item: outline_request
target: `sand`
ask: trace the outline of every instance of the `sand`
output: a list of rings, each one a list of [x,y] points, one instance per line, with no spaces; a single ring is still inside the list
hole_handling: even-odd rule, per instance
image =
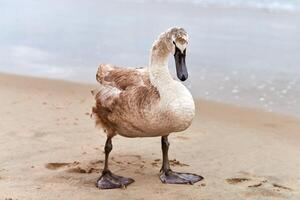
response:
[[[292,117],[251,109],[200,100],[197,100],[197,114],[192,126],[183,133],[176,133],[170,136],[170,157],[172,161],[172,168],[177,171],[192,172],[205,176],[204,180],[193,185],[170,185],[162,184],[158,178],[161,161],[160,138],[141,138],[131,139],[118,136],[113,139],[114,148],[111,154],[110,165],[112,171],[120,175],[134,178],[135,182],[126,189],[100,190],[95,187],[95,182],[100,175],[104,157],[103,150],[105,139],[105,134],[94,126],[94,121],[89,117],[93,100],[89,90],[96,86],[69,82],[11,75],[0,74],[0,199],[26,200],[31,199],[89,199],[195,199],[199,200],[238,199],[300,199],[300,120]]]

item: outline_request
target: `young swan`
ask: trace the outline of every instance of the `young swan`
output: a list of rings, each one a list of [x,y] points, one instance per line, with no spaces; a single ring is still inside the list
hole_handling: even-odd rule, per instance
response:
[[[168,30],[160,35],[157,41],[154,42],[151,52],[149,68],[120,68],[115,66],[102,64],[98,69],[96,79],[100,84],[100,88],[91,92],[95,95],[96,104],[93,108],[93,114],[96,119],[96,124],[101,126],[107,134],[107,140],[105,146],[105,162],[104,169],[101,176],[96,183],[97,187],[103,189],[108,189],[124,187],[135,181],[132,179],[119,176],[112,173],[108,168],[108,158],[109,154],[112,149],[112,137],[118,134],[127,137],[150,137],[161,136],[163,163],[160,178],[163,183],[178,184],[192,184],[204,178],[196,174],[175,172],[170,169],[168,154],[169,145],[168,140],[168,135],[173,132],[183,131],[189,127],[195,114],[195,108],[193,99],[189,91],[180,82],[173,79],[170,74],[168,68],[168,58],[170,54],[174,55],[176,66],[177,76],[181,81],[185,81],[189,77],[185,63],[186,49],[188,42],[188,35],[184,29],[175,27]]]

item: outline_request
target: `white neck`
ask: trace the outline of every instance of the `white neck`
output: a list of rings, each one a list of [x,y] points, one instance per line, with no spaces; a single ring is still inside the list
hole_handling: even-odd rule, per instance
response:
[[[185,86],[178,81],[174,80],[171,75],[168,68],[168,58],[171,52],[173,47],[172,40],[172,34],[173,36],[178,29],[170,29],[170,30],[160,35],[159,39],[154,43],[152,48],[150,57],[150,61],[148,69],[151,84],[158,90],[160,96],[160,100],[157,109],[161,112],[165,112],[169,113],[168,119],[172,122],[172,125],[176,124],[175,131],[181,131],[186,129],[190,124],[194,116],[195,111],[195,107],[194,102],[192,96]]]
[[[153,85],[158,89],[162,86],[174,81],[169,71],[168,66],[168,60],[170,52],[167,46],[166,42],[167,38],[162,36],[163,37],[160,37],[158,41],[155,42],[152,48],[150,58],[150,62],[148,70],[149,70],[150,80]]]
[[[177,116],[179,126],[186,127],[186,124],[190,124],[191,120],[194,115],[194,110],[195,108],[193,99],[189,91],[185,87],[184,85],[179,82],[174,80],[171,75],[168,68],[168,58],[170,54],[169,48],[167,48],[167,38],[160,37],[160,39],[154,43],[151,53],[149,69],[150,80],[151,84],[157,89],[160,95],[160,104],[159,108],[161,111],[165,109],[172,112]]]

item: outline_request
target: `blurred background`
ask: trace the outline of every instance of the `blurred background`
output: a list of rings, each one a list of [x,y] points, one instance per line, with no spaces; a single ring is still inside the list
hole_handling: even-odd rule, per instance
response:
[[[110,63],[125,66],[148,66],[149,52],[153,42],[160,33],[173,26],[183,26],[189,34],[190,38],[189,46],[187,50],[187,65],[190,77],[186,84],[191,90],[195,97],[224,102],[242,106],[262,108],[269,111],[273,111],[300,116],[300,64],[300,0],[150,0],[104,1],[62,0],[58,1],[48,0],[29,0],[25,1],[9,0],[0,0],[0,72],[69,80],[96,84],[95,75],[99,63]],[[172,73],[175,73],[174,60],[171,56],[169,67]]]

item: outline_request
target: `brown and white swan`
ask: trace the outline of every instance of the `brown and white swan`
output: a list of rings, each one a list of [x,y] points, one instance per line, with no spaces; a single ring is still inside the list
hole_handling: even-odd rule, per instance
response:
[[[192,184],[203,179],[203,177],[195,174],[174,172],[170,168],[168,153],[169,146],[168,137],[170,133],[183,131],[190,126],[195,114],[195,106],[192,96],[186,87],[180,82],[173,79],[168,70],[168,58],[170,54],[174,55],[178,80],[184,81],[188,78],[188,74],[185,62],[186,53],[186,49],[188,42],[188,35],[183,28],[174,27],[161,34],[152,47],[149,66],[146,68],[121,68],[116,66],[105,64],[101,64],[97,72],[96,78],[100,85],[98,89],[91,92],[95,97],[96,103],[92,110],[96,120],[96,125],[100,125],[104,130],[107,135],[105,147],[105,165],[101,176],[96,183],[97,187],[101,189],[108,189],[125,187],[133,182],[133,179],[119,176],[112,173],[108,167],[108,158],[112,148],[112,138],[117,134],[127,137],[152,137],[161,136],[163,162],[161,170],[160,178],[163,183],[176,184]]]

